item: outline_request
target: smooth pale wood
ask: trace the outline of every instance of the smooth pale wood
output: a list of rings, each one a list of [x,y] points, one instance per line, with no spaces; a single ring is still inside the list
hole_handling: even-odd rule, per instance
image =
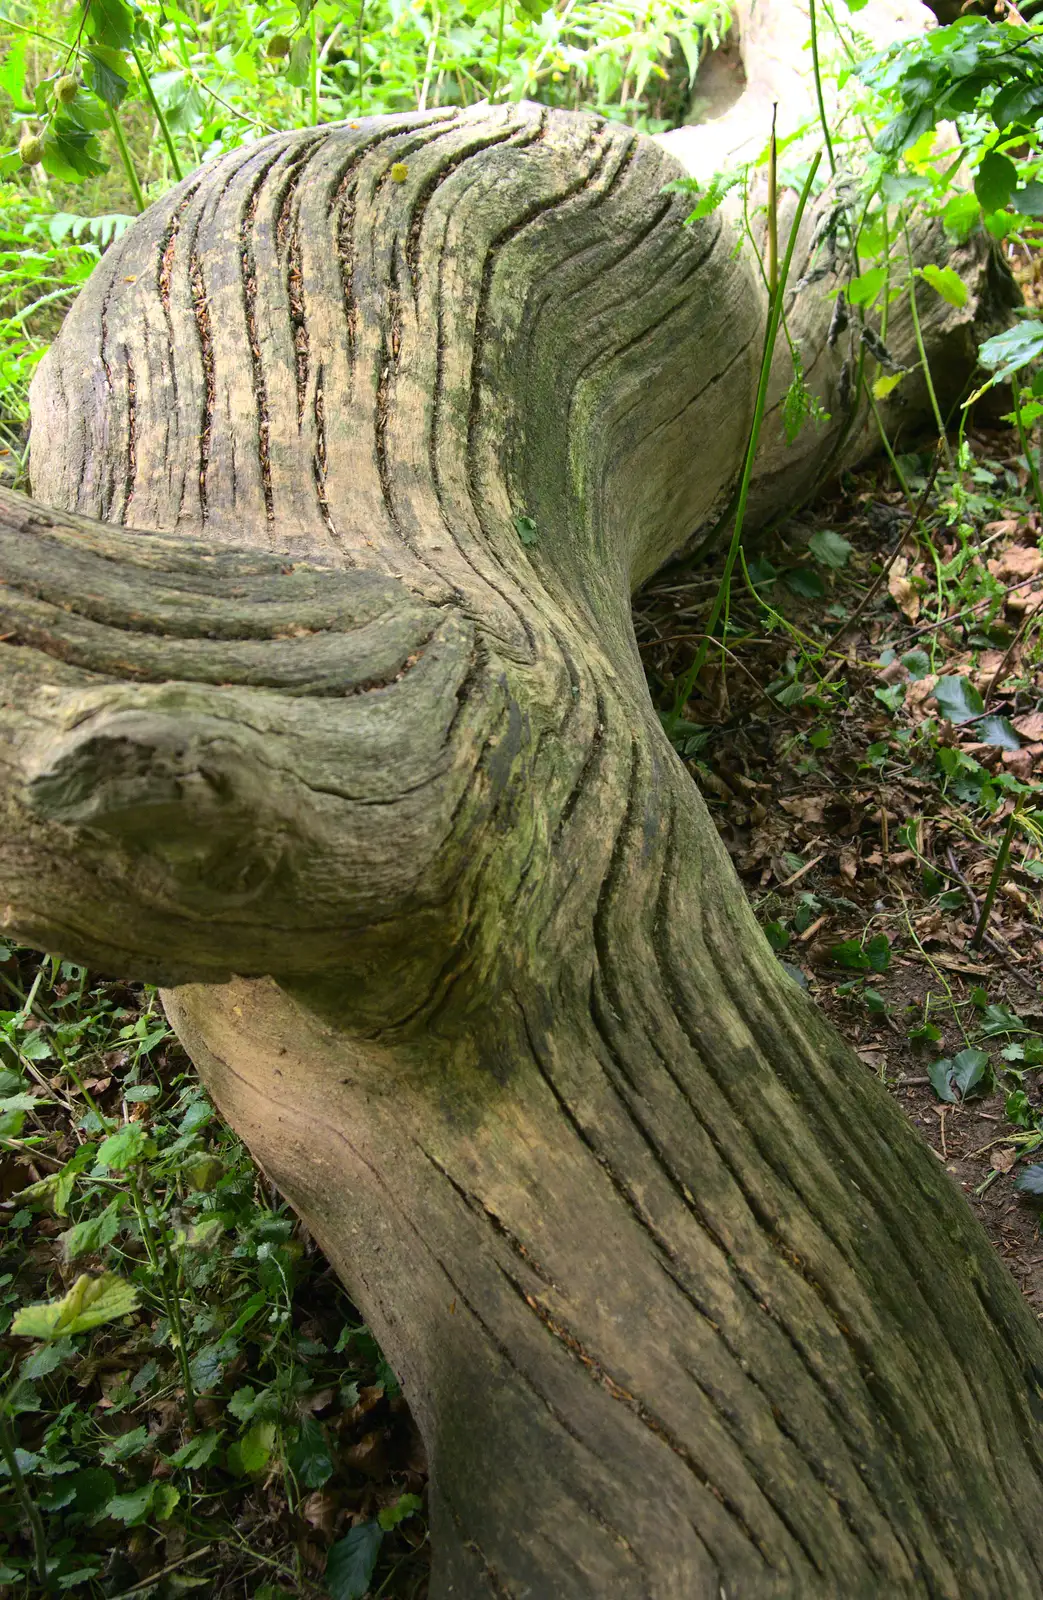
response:
[[[824,148],[809,45],[810,25],[808,0],[788,0],[770,5],[763,0],[731,0],[730,44],[736,37],[745,80],[744,90],[722,115],[656,135],[657,141],[681,162],[689,173],[706,183],[718,172],[758,160],[767,147],[776,106],[779,140],[789,140],[803,129],[805,146]],[[869,0],[856,13],[842,3],[834,10],[842,26],[865,42],[869,51],[882,50],[898,39],[918,35],[938,25],[932,9],[918,0]],[[832,68],[837,59],[847,64],[821,0],[816,15],[827,114],[833,128],[842,96],[837,96]]]
[[[661,193],[677,166],[651,142],[593,118],[515,107],[371,122],[267,140],[197,173],[130,230],[81,295],[34,386],[33,492],[74,515],[0,496],[0,848],[5,926],[47,947],[170,985],[166,1008],[219,1105],[328,1251],[402,1379],[431,1454],[432,1594],[440,1600],[856,1596],[1037,1597],[1043,1594],[1043,1338],[961,1196],[885,1094],[770,954],[703,805],[651,708],[629,622],[630,590],[684,543],[708,541],[742,459],[762,322],[753,273],[718,216],[684,232],[685,198]],[[782,468],[759,478],[759,516],[812,479],[841,424]],[[814,286],[790,308],[811,362],[823,315]]]

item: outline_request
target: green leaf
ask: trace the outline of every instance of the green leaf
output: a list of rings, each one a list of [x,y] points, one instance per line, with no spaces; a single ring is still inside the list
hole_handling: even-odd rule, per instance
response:
[[[138,1306],[137,1289],[114,1274],[106,1273],[96,1278],[86,1274],[81,1275],[67,1294],[57,1301],[23,1307],[15,1316],[10,1330],[17,1336],[48,1340],[89,1330],[127,1315]]]
[[[978,224],[980,213],[980,209],[976,196],[968,193],[962,193],[953,196],[946,204],[942,212],[942,219],[945,229],[960,242],[964,241]]]
[[[881,933],[872,937],[865,946],[865,953],[870,967],[875,973],[883,974],[887,972],[890,966],[891,958],[891,947],[886,935]]]
[[[384,1532],[388,1532],[405,1520],[422,1509],[422,1499],[418,1496],[406,1493],[400,1496],[393,1505],[381,1509],[378,1515],[379,1525]]]
[[[1015,191],[1012,197],[1012,202],[1017,212],[1021,214],[1036,217],[1043,216],[1043,183],[1032,181]]]
[[[519,537],[523,545],[528,546],[535,545],[538,541],[538,531],[536,523],[533,519],[527,516],[516,516],[513,521]]]
[[[74,1260],[77,1256],[98,1251],[113,1240],[119,1228],[118,1214],[122,1203],[121,1198],[116,1198],[101,1213],[75,1225],[59,1236],[66,1261]]]
[[[1017,1191],[1032,1196],[1043,1196],[1043,1164],[1033,1164],[1024,1168],[1015,1180],[1014,1187]]]
[[[957,1104],[958,1098],[952,1087],[952,1078],[953,1062],[948,1059],[940,1059],[931,1064],[927,1070],[928,1077],[939,1099],[946,1103]]]
[[[311,57],[311,40],[307,32],[299,34],[294,40],[288,60],[285,74],[286,82],[293,87],[301,88],[308,82]]]
[[[101,1446],[100,1452],[103,1460],[110,1465],[120,1464],[141,1453],[149,1445],[149,1434],[146,1426],[142,1425],[126,1433],[121,1435]]]
[[[1021,740],[1008,718],[998,715],[990,715],[981,720],[978,731],[980,742],[1006,750],[1017,750],[1021,748]]]
[[[853,938],[831,947],[829,954],[834,964],[848,970],[859,971],[865,971],[869,969],[871,964],[868,955],[864,953],[857,938]]]
[[[207,1464],[213,1456],[221,1437],[219,1430],[211,1429],[196,1436],[180,1447],[170,1458],[174,1465],[187,1470],[195,1470]]]
[[[48,1375],[65,1359],[75,1352],[71,1339],[63,1339],[50,1343],[44,1344],[24,1359],[19,1370],[19,1378],[24,1379],[35,1380]]]
[[[978,1086],[979,1093],[989,1067],[989,1057],[985,1051],[972,1047],[968,1047],[955,1056],[952,1061],[954,1084],[964,1098]]]
[[[180,1492],[170,1483],[152,1479],[148,1484],[132,1492],[114,1497],[109,1503],[105,1515],[121,1521],[127,1526],[139,1526],[151,1517],[158,1522],[168,1521],[180,1500]]]
[[[1018,177],[1016,166],[1010,158],[994,150],[984,157],[974,177],[974,190],[983,211],[988,214],[1004,210],[1017,186]]]
[[[332,1600],[362,1600],[368,1591],[383,1539],[383,1531],[377,1521],[358,1524],[352,1528],[346,1537],[332,1546],[328,1555],[324,1581]]]
[[[801,597],[811,599],[822,598],[825,594],[825,586],[819,574],[810,568],[794,568],[784,574],[784,581],[791,591]]]
[[[88,64],[86,71],[86,82],[99,99],[113,110],[118,109],[127,94],[130,84],[131,69],[123,56],[116,50],[97,48],[87,52]]]
[[[227,1408],[230,1414],[238,1421],[245,1422],[251,1418],[257,1408],[261,1396],[250,1385],[245,1385],[236,1390],[229,1402]]]
[[[101,46],[118,51],[128,50],[133,42],[133,15],[130,7],[121,0],[90,0],[85,6],[86,15],[85,26],[86,33]]]
[[[985,710],[981,694],[965,676],[942,676],[936,685],[934,695],[940,712],[944,718],[958,725],[970,721]]]
[[[848,303],[855,306],[869,305],[874,301],[887,280],[889,270],[883,266],[870,269],[849,283],[847,291]]]
[[[241,1476],[251,1476],[264,1470],[270,1460],[275,1443],[276,1425],[271,1421],[262,1420],[253,1423],[244,1435],[228,1449],[227,1458],[229,1470]]]
[[[288,1464],[299,1485],[308,1489],[317,1489],[322,1487],[332,1475],[334,1468],[324,1430],[318,1422],[309,1417],[301,1423],[297,1439],[288,1451]]]
[[[1006,1005],[992,1003],[986,1006],[982,1014],[981,1025],[983,1033],[988,1037],[1031,1031],[1019,1016],[1011,1011]]]
[[[809,549],[816,560],[825,565],[836,570],[842,569],[847,563],[854,547],[844,537],[831,530],[819,530],[809,539]]]
[[[996,381],[1002,381],[1043,355],[1043,323],[1026,317],[1001,333],[987,340],[980,346],[978,354],[981,365],[993,371]]]
[[[931,665],[929,656],[923,650],[913,650],[902,656],[901,661],[914,681],[921,681],[930,674]]]
[[[89,1517],[98,1516],[112,1500],[117,1488],[116,1477],[105,1468],[85,1468],[71,1476],[69,1483],[74,1490],[76,1511]]]
[[[790,937],[780,921],[770,921],[764,925],[764,932],[773,950],[778,953],[786,949],[790,942]]]
[[[123,1171],[147,1155],[154,1153],[155,1147],[148,1139],[144,1129],[140,1123],[130,1123],[103,1140],[97,1151],[94,1172],[101,1174],[109,1170]]]
[[[920,275],[947,303],[956,307],[962,307],[967,304],[968,298],[967,287],[957,273],[951,268],[941,268],[932,264],[920,269]]]

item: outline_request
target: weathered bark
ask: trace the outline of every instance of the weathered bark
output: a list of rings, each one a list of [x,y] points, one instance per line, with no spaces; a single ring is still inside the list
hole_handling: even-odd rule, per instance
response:
[[[173,986],[164,1003],[217,1102],[323,1244],[402,1377],[430,1453],[435,1596],[440,1600],[860,1596],[1043,1596],[1043,1339],[968,1208],[898,1111],[770,955],[707,814],[651,709],[630,629],[630,590],[713,519],[734,485],[748,421],[761,330],[752,272],[718,217],[684,232],[685,199],[660,192],[677,167],[650,142],[599,120],[523,107],[378,121],[267,140],[203,170],[153,209],[104,260],[74,309],[34,388],[33,492],[90,522],[0,497],[0,777],[4,924],[45,947]],[[815,327],[814,291],[794,301],[792,326]]]

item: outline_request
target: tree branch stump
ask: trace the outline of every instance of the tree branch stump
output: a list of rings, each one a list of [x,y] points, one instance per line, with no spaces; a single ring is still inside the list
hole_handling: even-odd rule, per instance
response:
[[[37,503],[0,495],[0,801],[4,926],[40,946],[167,986],[166,1010],[220,1106],[327,1251],[400,1376],[429,1449],[436,1600],[890,1596],[1043,1596],[1043,1338],[965,1203],[891,1101],[771,956],[701,800],[653,714],[632,635],[629,594],[681,545],[707,537],[740,469],[763,327],[753,273],[719,216],[686,233],[672,158],[620,125],[524,106],[384,119],[265,140],[203,169],[156,206],[103,258],[35,381],[32,472]],[[794,326],[821,325],[815,290],[793,302]],[[814,471],[810,446],[785,479],[786,495]]]

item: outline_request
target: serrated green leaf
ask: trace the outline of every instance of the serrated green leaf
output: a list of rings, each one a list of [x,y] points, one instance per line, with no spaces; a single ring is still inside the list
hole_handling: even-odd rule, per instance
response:
[[[154,1148],[140,1123],[129,1123],[116,1133],[103,1140],[97,1151],[94,1172],[101,1174],[110,1170],[122,1171],[153,1152]]]
[[[384,1532],[389,1532],[403,1521],[420,1511],[422,1507],[422,1501],[419,1496],[412,1494],[402,1494],[393,1505],[381,1509],[378,1515],[379,1525]]]
[[[967,305],[968,297],[967,287],[957,273],[951,268],[942,268],[932,264],[921,269],[920,275],[947,303],[956,307]]]
[[[118,51],[99,47],[87,52],[86,81],[93,92],[106,105],[115,111],[121,105],[130,87],[131,70],[129,64]]]
[[[222,1437],[217,1429],[211,1429],[196,1436],[180,1447],[170,1458],[173,1464],[186,1470],[196,1470],[207,1464],[212,1457]]]
[[[931,667],[930,658],[923,650],[913,650],[902,656],[901,661],[914,681],[921,681],[930,674]]]
[[[118,1216],[122,1201],[117,1197],[102,1212],[75,1225],[59,1236],[66,1261],[71,1261],[84,1254],[96,1252],[112,1241],[119,1229]]]
[[[846,566],[854,548],[849,541],[839,534],[831,530],[819,530],[810,537],[809,549],[816,560],[832,569],[839,570]]]
[[[254,1422],[244,1435],[228,1449],[227,1458],[229,1470],[241,1476],[251,1476],[261,1472],[268,1464],[275,1444],[276,1426],[273,1421],[262,1420]]]
[[[56,1301],[23,1307],[15,1317],[10,1331],[17,1336],[48,1340],[85,1331],[118,1319],[132,1312],[138,1305],[137,1289],[114,1274],[106,1273],[96,1278],[83,1273],[66,1295]]]
[[[121,0],[90,0],[85,6],[85,30],[90,37],[103,47],[119,51],[129,50],[133,42],[133,15],[130,7]]]
[[[849,304],[856,306],[871,305],[883,287],[888,277],[888,269],[882,265],[870,269],[850,282],[847,289],[847,297]]]
[[[981,719],[978,730],[980,742],[1009,751],[1021,749],[1021,740],[1008,718],[998,715],[991,715]]]

